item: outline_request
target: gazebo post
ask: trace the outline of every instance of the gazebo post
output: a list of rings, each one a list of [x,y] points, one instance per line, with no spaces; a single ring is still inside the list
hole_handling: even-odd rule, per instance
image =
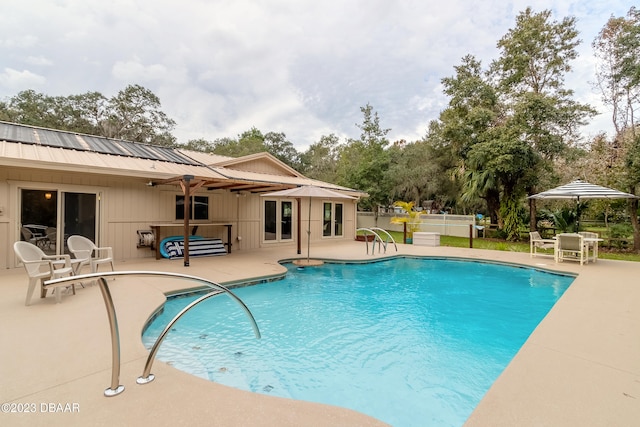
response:
[[[184,196],[184,266],[187,267],[189,266],[189,232],[190,212],[189,208],[190,204],[190,181],[195,177],[192,175],[184,175],[181,183],[183,188]]]
[[[297,254],[300,255],[301,253],[301,199],[299,196],[297,199],[296,197],[297,203]]]

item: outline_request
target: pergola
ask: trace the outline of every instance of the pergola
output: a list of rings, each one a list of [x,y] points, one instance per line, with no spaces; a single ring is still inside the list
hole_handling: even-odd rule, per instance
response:
[[[161,180],[153,180],[149,181],[150,186],[165,185],[179,185],[184,196],[184,227],[183,231],[184,239],[184,266],[189,267],[189,250],[190,220],[189,203],[187,202],[195,191],[202,187],[214,190],[219,189],[237,192],[245,191],[255,193],[262,193],[286,189],[295,187],[295,185],[272,182],[263,182],[240,180],[236,180],[225,178],[197,177],[193,175],[183,175]],[[300,253],[300,236],[298,235],[298,253]],[[299,200],[298,201],[298,216],[300,211]],[[298,234],[301,233],[298,227]],[[160,243],[156,241],[156,246]]]

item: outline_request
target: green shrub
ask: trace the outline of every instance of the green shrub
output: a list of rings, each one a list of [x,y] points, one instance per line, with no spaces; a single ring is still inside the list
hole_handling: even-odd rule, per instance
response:
[[[625,239],[627,239],[633,235],[633,227],[629,224],[614,224],[610,227],[609,232],[609,236],[613,239],[617,239],[612,241],[613,246],[622,249],[626,247],[627,243]]]
[[[633,227],[629,224],[613,224],[609,230],[609,236],[612,238],[627,238],[633,235]]]

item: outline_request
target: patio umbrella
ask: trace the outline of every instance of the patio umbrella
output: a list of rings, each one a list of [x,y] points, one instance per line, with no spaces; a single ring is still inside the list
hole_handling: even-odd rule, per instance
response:
[[[593,184],[580,180],[576,180],[567,184],[536,194],[528,197],[531,199],[568,199],[575,200],[578,206],[581,199],[612,199],[637,198],[637,196],[610,188]],[[579,226],[580,213],[577,209],[576,216],[577,220],[576,225],[577,229]]]
[[[310,262],[310,242],[311,204],[312,198],[335,199],[355,199],[355,197],[343,194],[335,191],[320,187],[309,185],[294,188],[263,194],[261,196],[278,197],[290,197],[300,199],[306,196],[309,200],[309,214],[307,232],[307,266]]]

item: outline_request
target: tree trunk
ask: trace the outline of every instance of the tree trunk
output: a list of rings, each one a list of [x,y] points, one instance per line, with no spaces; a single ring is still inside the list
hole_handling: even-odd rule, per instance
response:
[[[486,200],[488,212],[490,219],[490,224],[499,224],[500,218],[499,214],[500,204],[500,194],[498,190],[488,190],[485,201]]]
[[[535,199],[529,199],[530,221],[530,231],[535,232],[533,231],[537,231],[537,211]]]

